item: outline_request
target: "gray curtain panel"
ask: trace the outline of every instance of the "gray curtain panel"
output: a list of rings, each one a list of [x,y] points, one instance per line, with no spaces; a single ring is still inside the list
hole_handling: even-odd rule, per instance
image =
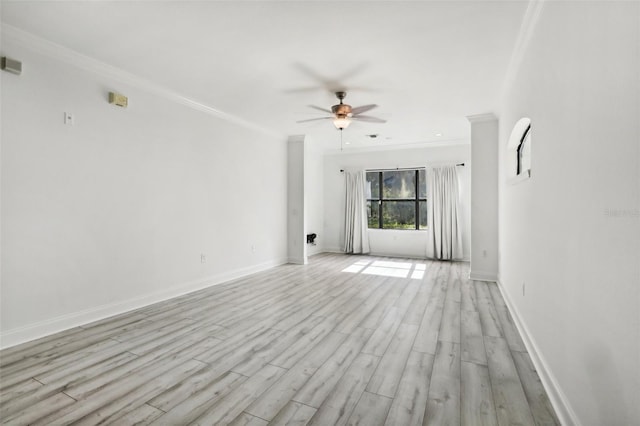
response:
[[[345,212],[345,242],[344,251],[347,253],[370,253],[368,233],[368,226],[366,206],[366,195],[365,191],[366,177],[364,170],[353,171],[345,170],[346,195]]]
[[[427,167],[426,183],[427,187],[427,222],[428,226],[427,233],[427,257],[442,260],[455,260],[463,258],[463,253],[460,216],[458,182],[456,167],[453,165],[441,167]]]

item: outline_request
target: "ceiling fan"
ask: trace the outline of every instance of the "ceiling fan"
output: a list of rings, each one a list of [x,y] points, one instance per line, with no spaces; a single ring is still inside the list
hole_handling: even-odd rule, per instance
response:
[[[339,91],[334,93],[339,100],[339,104],[333,105],[330,110],[318,106],[310,105],[310,107],[332,115],[328,117],[315,118],[297,121],[299,123],[319,120],[332,119],[335,127],[340,130],[347,128],[352,121],[358,121],[378,123],[385,123],[385,120],[375,117],[364,115],[361,114],[377,107],[376,103],[357,107],[354,108],[347,104],[343,103],[343,99],[347,96],[345,91]]]

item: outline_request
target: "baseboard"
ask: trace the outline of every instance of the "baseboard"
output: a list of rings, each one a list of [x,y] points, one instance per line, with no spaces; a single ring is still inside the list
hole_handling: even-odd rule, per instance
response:
[[[0,350],[56,333],[133,310],[176,297],[253,274],[287,263],[287,259],[280,259],[246,267],[173,286],[160,291],[126,300],[60,316],[0,333]]]
[[[502,283],[498,281],[498,287],[513,318],[515,324],[522,338],[529,355],[560,421],[562,425],[568,426],[581,424],[576,414],[571,407],[568,400],[559,385],[528,329],[523,321],[519,312],[509,296]]]
[[[338,253],[343,254],[345,253],[343,249],[338,247],[323,247],[323,250],[321,251],[328,253]]]
[[[483,271],[470,271],[469,275],[469,279],[473,280],[482,281],[494,282],[498,282],[498,278],[496,273],[492,273]]]

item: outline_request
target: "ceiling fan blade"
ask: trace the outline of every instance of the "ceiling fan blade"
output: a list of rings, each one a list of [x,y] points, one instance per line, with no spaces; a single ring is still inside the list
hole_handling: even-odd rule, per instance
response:
[[[333,115],[332,111],[325,108],[320,107],[312,105],[308,105],[309,107],[326,113],[331,114]]]
[[[379,118],[370,116],[362,115],[358,115],[351,118],[358,121],[380,123],[385,123],[388,121]]]
[[[322,117],[318,118],[314,118],[302,120],[296,121],[297,123],[301,123],[314,121],[330,119],[332,119],[335,117]]]
[[[371,105],[366,105],[353,108],[352,109],[352,113],[353,115],[357,115],[368,111],[377,107],[377,105],[375,104],[369,104]]]

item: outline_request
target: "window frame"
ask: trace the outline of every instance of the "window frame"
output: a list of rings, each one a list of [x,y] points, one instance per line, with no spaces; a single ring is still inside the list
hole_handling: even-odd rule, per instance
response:
[[[368,229],[381,229],[390,230],[411,231],[415,230],[420,231],[425,231],[428,227],[420,228],[420,202],[427,202],[427,197],[420,198],[420,175],[419,177],[420,171],[425,171],[425,184],[426,182],[426,168],[409,168],[405,169],[391,169],[367,170],[366,173],[378,173],[378,199],[368,198],[365,201],[372,203],[377,202],[378,208],[378,227],[370,227],[368,222]],[[383,195],[384,191],[383,178],[383,172],[396,172],[399,171],[412,171],[415,173],[414,178],[414,188],[415,198],[384,198]],[[385,202],[413,202],[415,211],[415,229],[401,228],[385,228],[383,225],[383,211]]]
[[[516,176],[520,175],[525,171],[522,168],[523,150],[525,146],[525,143],[529,134],[531,128],[531,124],[529,124],[523,133],[516,150]]]

